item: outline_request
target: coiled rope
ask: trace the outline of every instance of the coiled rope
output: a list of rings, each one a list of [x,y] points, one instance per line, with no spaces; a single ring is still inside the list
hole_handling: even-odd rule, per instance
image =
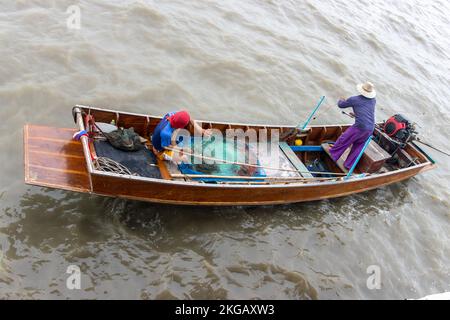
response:
[[[93,161],[95,169],[101,171],[105,172],[109,172],[119,174],[133,175],[137,176],[137,174],[134,174],[130,172],[128,168],[121,164],[109,158],[105,157],[98,157]]]

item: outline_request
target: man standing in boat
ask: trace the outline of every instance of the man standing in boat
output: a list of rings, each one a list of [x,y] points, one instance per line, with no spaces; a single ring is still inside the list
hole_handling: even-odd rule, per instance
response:
[[[158,157],[162,160],[168,160],[177,162],[178,160],[182,160],[180,155],[180,159],[175,159],[173,151],[171,149],[177,146],[181,142],[176,140],[177,135],[176,130],[181,129],[186,129],[190,123],[196,132],[200,132],[204,135],[209,135],[209,130],[202,129],[200,125],[196,121],[192,119],[187,111],[182,110],[177,112],[171,112],[165,115],[156,127],[151,138],[153,147],[153,151],[157,157]]]
[[[330,153],[334,161],[338,160],[348,147],[352,146],[351,150],[344,163],[344,166],[348,169],[350,169],[363,147],[368,138],[372,135],[375,125],[375,116],[376,92],[374,86],[370,81],[362,84],[357,84],[357,91],[361,94],[347,99],[341,97],[338,103],[338,108],[347,108],[352,107],[355,118],[355,123],[342,134],[330,149]]]

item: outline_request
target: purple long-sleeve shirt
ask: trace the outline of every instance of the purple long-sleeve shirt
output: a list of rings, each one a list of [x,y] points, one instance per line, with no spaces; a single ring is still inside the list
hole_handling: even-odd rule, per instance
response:
[[[355,125],[359,128],[365,130],[374,130],[375,124],[375,108],[376,100],[375,98],[371,99],[365,97],[361,95],[356,96],[352,96],[346,100],[338,100],[338,108],[345,108],[352,107],[355,115]]]

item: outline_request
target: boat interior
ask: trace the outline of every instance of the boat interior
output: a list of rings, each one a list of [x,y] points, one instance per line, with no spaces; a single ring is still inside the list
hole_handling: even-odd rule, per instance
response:
[[[249,184],[303,182],[303,183],[341,179],[347,175],[348,170],[342,165],[349,151],[348,149],[336,163],[330,156],[329,149],[333,143],[350,125],[312,126],[301,132],[292,127],[280,126],[253,125],[199,121],[203,129],[217,129],[224,133],[228,129],[242,129],[245,133],[247,129],[263,130],[269,135],[276,129],[280,137],[279,152],[273,153],[278,157],[278,161],[274,161],[273,155],[257,156],[256,170],[250,170],[252,166],[239,165],[234,172],[230,167],[234,164],[223,163],[218,166],[225,170],[217,170],[217,166],[212,170],[206,166],[191,167],[186,171],[173,162],[158,159],[152,152],[151,135],[161,118],[151,116],[119,112],[102,109],[86,107],[81,107],[84,121],[83,125],[87,128],[89,124],[86,120],[86,115],[92,116],[96,123],[113,123],[118,127],[128,128],[132,127],[145,141],[146,148],[139,151],[127,152],[115,148],[100,135],[94,135],[90,142],[91,159],[106,158],[122,165],[123,173],[142,177],[184,181],[196,181],[200,183],[244,183]],[[380,174],[417,165],[429,161],[426,155],[419,150],[416,145],[408,144],[401,147],[380,130],[376,129],[372,140],[354,171],[355,176],[362,173],[366,175]],[[104,171],[110,171],[118,173],[106,165],[102,166],[96,162],[95,170]],[[272,163],[278,163],[277,167],[273,167]],[[194,128],[189,128],[192,134]]]
[[[199,164],[187,165],[161,160],[152,153],[151,134],[162,118],[82,106],[76,106],[73,113],[77,128],[63,128],[29,124],[24,126],[24,157],[25,181],[30,184],[74,191],[85,192],[92,192],[92,175],[118,178],[154,181],[156,179],[169,182],[242,185],[309,184],[331,181],[344,182],[350,179],[364,179],[368,176],[380,175],[412,169],[416,166],[426,165],[435,162],[413,142],[400,147],[381,130],[375,129],[373,138],[350,176],[343,164],[346,154],[335,162],[330,156],[329,151],[330,146],[350,125],[311,126],[306,131],[300,131],[293,127],[270,125],[252,125],[203,121],[201,124],[204,129],[217,129],[224,133],[227,129],[246,129],[266,130],[268,137],[274,132],[279,134],[275,153],[257,153],[256,162],[239,162],[223,163],[219,161],[212,165]],[[114,147],[99,134],[89,132],[78,140],[72,138],[77,131],[89,130],[87,115],[93,116],[96,124],[108,124],[115,123],[116,127],[133,128],[145,141],[145,147],[138,151],[123,151]],[[248,154],[255,153],[254,146],[247,142],[242,149]]]

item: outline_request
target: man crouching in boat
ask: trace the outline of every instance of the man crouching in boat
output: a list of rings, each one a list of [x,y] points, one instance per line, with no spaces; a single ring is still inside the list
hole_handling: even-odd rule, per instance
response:
[[[345,108],[352,107],[355,118],[355,124],[349,128],[340,136],[336,142],[330,149],[330,154],[335,162],[338,160],[348,147],[352,146],[350,153],[344,163],[344,166],[348,169],[350,169],[363,147],[368,138],[372,135],[375,125],[375,116],[376,92],[374,86],[371,82],[365,82],[367,83],[357,85],[357,89],[360,95],[350,97],[349,99],[341,98],[338,102],[338,108]]]
[[[209,131],[201,128],[190,116],[187,111],[182,110],[177,112],[171,112],[165,115],[156,127],[151,138],[153,147],[153,151],[158,158],[162,160],[167,160],[177,162],[183,160],[182,154],[180,153],[178,158],[174,158],[174,153],[172,149],[180,143],[180,141],[176,141],[176,129],[186,129],[189,124],[193,125],[196,132],[200,132],[203,134],[208,135]]]

